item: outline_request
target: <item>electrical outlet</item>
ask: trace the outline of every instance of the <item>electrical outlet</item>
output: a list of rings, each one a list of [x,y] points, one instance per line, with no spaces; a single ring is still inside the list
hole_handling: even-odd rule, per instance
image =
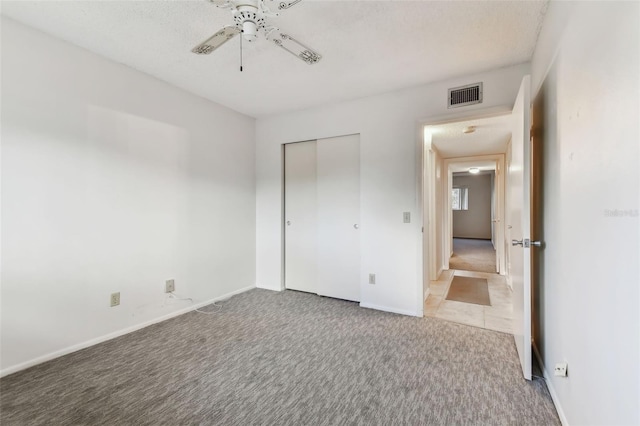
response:
[[[376,277],[375,274],[369,274],[369,284],[375,285],[376,281]]]
[[[170,279],[165,282],[165,293],[170,293],[175,291],[175,281],[174,279]]]
[[[567,370],[568,366],[567,363],[558,363],[555,365],[554,374],[555,376],[566,377],[567,375]]]
[[[411,216],[410,212],[403,212],[403,223],[410,223],[411,221]]]
[[[115,292],[117,293],[112,293],[110,297],[110,306],[113,307],[118,306],[120,303],[120,292]]]

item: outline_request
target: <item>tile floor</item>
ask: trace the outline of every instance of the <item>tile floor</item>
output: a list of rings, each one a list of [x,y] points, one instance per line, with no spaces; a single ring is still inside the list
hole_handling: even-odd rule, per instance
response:
[[[511,291],[506,282],[506,278],[498,274],[457,270],[447,270],[442,272],[437,281],[430,281],[430,293],[425,302],[424,315],[473,326],[512,334],[512,314]],[[453,275],[481,278],[487,278],[491,306],[485,306],[455,301],[445,300]]]

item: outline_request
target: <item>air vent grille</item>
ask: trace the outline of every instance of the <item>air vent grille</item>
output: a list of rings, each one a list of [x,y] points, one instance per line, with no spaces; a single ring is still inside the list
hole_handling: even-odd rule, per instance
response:
[[[468,85],[449,89],[448,92],[448,108],[453,108],[482,103],[483,95],[483,83],[476,83]]]

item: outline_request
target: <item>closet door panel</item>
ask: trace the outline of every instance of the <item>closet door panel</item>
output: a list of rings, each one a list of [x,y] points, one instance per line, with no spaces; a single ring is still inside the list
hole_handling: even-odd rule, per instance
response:
[[[317,144],[317,257],[318,273],[317,293],[326,296],[355,301],[360,301],[360,240],[359,236],[360,206],[360,161],[359,134],[319,140]]]
[[[316,141],[285,144],[285,225],[285,288],[316,293],[317,284],[317,168]]]

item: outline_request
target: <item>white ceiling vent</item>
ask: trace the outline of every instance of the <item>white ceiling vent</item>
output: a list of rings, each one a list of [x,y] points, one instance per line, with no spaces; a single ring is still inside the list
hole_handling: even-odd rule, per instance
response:
[[[480,83],[476,83],[459,87],[448,89],[448,108],[453,108],[482,103],[483,95],[483,84],[481,81]]]

